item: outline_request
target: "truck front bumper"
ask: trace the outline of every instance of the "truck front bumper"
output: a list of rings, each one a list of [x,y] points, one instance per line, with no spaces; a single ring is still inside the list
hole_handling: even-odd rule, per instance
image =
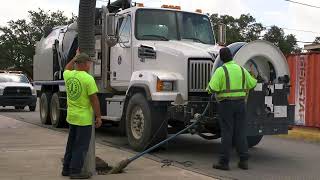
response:
[[[247,102],[247,111],[246,115],[247,127],[247,135],[250,136],[264,135],[287,134],[288,132],[289,126],[293,124],[294,109],[294,105],[288,104],[287,93],[288,95],[288,87],[283,85],[282,88],[274,88],[277,86],[265,84],[262,85],[260,90],[252,90],[249,95]],[[190,124],[195,114],[197,113],[201,114],[205,108],[210,98],[207,97],[192,98],[194,99],[191,101],[185,102],[182,104],[174,104],[169,107],[169,125],[171,120],[176,122],[183,123],[185,127]],[[210,107],[208,112],[205,116],[204,122],[204,126],[208,129],[215,132],[220,129],[219,124],[219,118],[218,109],[219,103],[215,101],[210,103]],[[270,86],[273,87],[272,91],[269,90]]]
[[[36,106],[37,98],[37,96],[36,95],[28,96],[2,96],[4,95],[0,96],[0,106]]]

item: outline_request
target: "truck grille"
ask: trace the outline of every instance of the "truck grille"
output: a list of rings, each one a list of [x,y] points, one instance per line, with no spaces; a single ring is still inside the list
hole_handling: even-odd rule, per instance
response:
[[[10,96],[28,96],[32,95],[31,89],[28,87],[6,87],[4,90],[4,91],[3,95]]]
[[[203,92],[207,91],[205,90],[211,77],[211,72],[213,67],[213,63],[212,60],[208,59],[209,60],[189,60],[189,70],[188,68],[189,74],[188,82],[189,86],[189,92]]]

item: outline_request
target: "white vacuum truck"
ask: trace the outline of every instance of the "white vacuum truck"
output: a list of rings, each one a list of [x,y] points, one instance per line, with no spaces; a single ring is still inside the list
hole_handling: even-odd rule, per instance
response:
[[[128,137],[128,142],[133,149],[139,151],[166,138],[168,134],[177,132],[191,123],[195,114],[201,112],[210,99],[208,94],[205,90],[213,71],[222,64],[217,53],[221,47],[214,36],[212,25],[209,17],[198,12],[189,12],[181,11],[180,7],[167,5],[160,8],[152,8],[144,7],[140,4],[135,5],[129,0],[118,0],[100,8],[95,8],[95,0],[80,0],[79,15],[78,23],[60,27],[48,28],[42,39],[37,43],[34,58],[34,83],[40,98],[40,115],[42,124],[51,124],[55,127],[64,127],[66,120],[66,96],[65,87],[62,75],[65,66],[75,54],[79,44],[81,50],[87,52],[97,60],[92,69],[92,73],[95,78],[99,88],[99,94],[104,123],[108,123],[119,127],[120,131]],[[259,40],[248,43],[237,42],[228,46],[234,55],[234,60],[255,74],[259,80],[257,87],[251,92],[248,98],[248,142],[251,147],[259,143],[263,135],[286,134],[293,119],[293,106],[288,104],[289,82],[289,69],[285,58],[279,49],[268,42]],[[220,137],[220,131],[216,106],[218,102],[212,101],[204,123],[189,131],[207,139],[215,139]],[[223,39],[224,31],[220,31],[219,40]]]

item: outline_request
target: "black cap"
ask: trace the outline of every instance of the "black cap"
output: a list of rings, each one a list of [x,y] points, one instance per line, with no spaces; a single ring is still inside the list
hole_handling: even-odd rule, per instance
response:
[[[225,63],[231,61],[233,58],[232,54],[229,48],[225,47],[225,48],[220,49],[220,59]]]

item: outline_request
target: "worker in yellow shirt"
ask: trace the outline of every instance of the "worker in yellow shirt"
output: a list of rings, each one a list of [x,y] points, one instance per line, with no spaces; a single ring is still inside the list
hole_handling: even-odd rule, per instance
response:
[[[257,83],[257,80],[251,76],[249,72],[244,68],[238,65],[233,61],[233,57],[229,48],[222,48],[220,51],[220,58],[224,64],[215,71],[208,85],[207,90],[210,93],[215,93],[218,104],[219,121],[221,132],[221,143],[222,147],[218,163],[213,165],[214,169],[229,170],[229,164],[230,152],[232,148],[232,141],[234,136],[235,141],[235,145],[240,158],[238,165],[239,168],[244,169],[248,169],[248,149],[246,131],[247,122],[246,119],[246,104],[245,100],[248,94],[249,90],[255,87]]]
[[[99,100],[97,96],[98,89],[94,79],[88,72],[91,66],[92,62],[91,58],[87,54],[78,52],[77,54],[66,66],[63,75],[65,83],[67,95],[67,121],[69,124],[69,135],[65,153],[62,174],[64,176],[70,176],[71,179],[87,179],[91,177],[91,175],[82,173],[81,172],[89,146],[92,128],[93,109],[95,113],[95,125],[97,129],[102,125],[101,117]],[[76,65],[76,69],[73,70],[74,65]]]

